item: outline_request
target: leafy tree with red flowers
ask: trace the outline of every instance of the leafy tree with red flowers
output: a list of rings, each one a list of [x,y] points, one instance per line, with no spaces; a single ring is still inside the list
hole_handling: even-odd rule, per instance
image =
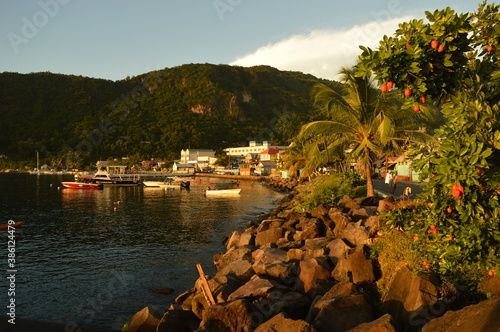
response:
[[[412,166],[420,170],[423,178],[429,180],[424,192],[420,197],[424,203],[411,213],[394,212],[388,223],[395,223],[408,233],[415,235],[416,247],[426,264],[422,269],[435,271],[451,282],[464,282],[471,286],[476,285],[481,279],[497,274],[500,262],[500,143],[500,68],[498,44],[500,37],[500,7],[486,2],[480,3],[476,13],[458,14],[450,8],[426,13],[428,22],[416,20],[400,24],[393,37],[384,37],[377,50],[362,47],[358,71],[361,75],[372,76],[382,84],[392,81],[404,97],[404,108],[413,108],[422,103],[431,103],[440,109],[447,121],[435,134],[439,143],[435,148],[419,147],[412,151],[413,155],[423,155],[422,159],[415,161]]]

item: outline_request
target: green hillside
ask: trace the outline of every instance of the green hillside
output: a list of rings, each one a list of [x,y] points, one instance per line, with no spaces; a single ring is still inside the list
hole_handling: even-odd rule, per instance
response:
[[[245,68],[226,65],[191,64],[152,72],[117,82],[76,76],[42,73],[25,74],[0,73],[0,153],[12,161],[33,160],[37,150],[46,163],[64,166],[79,166],[92,163],[96,160],[132,156],[136,159],[159,158],[172,160],[179,157],[180,150],[188,147],[217,149],[246,143],[250,140],[272,140],[274,144],[284,144],[296,134],[300,126],[314,118],[310,95],[312,85],[321,82],[335,87],[337,83],[318,79],[302,73],[281,71],[267,66]]]

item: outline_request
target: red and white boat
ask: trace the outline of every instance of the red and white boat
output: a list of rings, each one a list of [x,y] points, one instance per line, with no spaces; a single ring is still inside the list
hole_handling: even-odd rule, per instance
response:
[[[77,181],[66,182],[62,182],[62,185],[67,188],[80,189],[103,189],[103,184],[101,183],[96,183],[94,182],[92,177],[79,177]]]
[[[142,183],[138,174],[125,174],[125,170],[126,166],[110,165],[102,165],[98,162],[98,170],[93,176],[85,176],[75,175],[75,181],[69,182],[62,182],[62,185],[68,188],[83,189],[103,189],[104,186],[137,186]],[[107,169],[103,169],[104,166]]]

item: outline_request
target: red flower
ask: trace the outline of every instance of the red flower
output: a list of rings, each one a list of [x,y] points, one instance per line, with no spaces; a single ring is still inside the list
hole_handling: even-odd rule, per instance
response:
[[[464,187],[456,184],[453,184],[452,187],[452,197],[461,198],[463,195],[464,191]]]

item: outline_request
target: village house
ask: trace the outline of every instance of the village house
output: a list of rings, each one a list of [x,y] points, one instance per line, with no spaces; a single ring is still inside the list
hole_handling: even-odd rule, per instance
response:
[[[161,169],[161,165],[163,165],[167,163],[167,161],[150,160],[146,160],[141,162],[141,168],[145,170],[151,171],[152,170],[159,170]]]
[[[185,149],[181,150],[181,163],[187,164],[188,163],[195,163],[198,161],[203,160],[207,160],[210,158],[215,158],[215,153],[213,150],[209,149]]]
[[[277,147],[272,147],[274,148],[269,148],[263,151],[259,154],[259,157],[260,161],[271,161],[275,162],[279,161],[280,157],[280,153],[284,151],[284,149],[281,149]]]
[[[212,168],[213,165],[217,159],[213,150],[207,149],[182,149],[181,152],[181,157],[180,164],[186,164],[184,165],[190,164],[194,166],[196,172],[202,172],[207,171]]]
[[[196,165],[192,163],[188,163],[186,164],[174,162],[173,166],[172,167],[172,171],[175,173],[190,174],[194,174],[196,171]]]
[[[259,162],[256,167],[255,173],[261,175],[271,175],[272,171],[280,166],[281,156],[284,150],[277,147],[273,147],[262,151],[259,155]]]
[[[250,162],[246,161],[248,162],[243,162],[239,164],[239,174],[245,176],[250,176],[255,175],[255,171],[257,166],[257,162]]]

